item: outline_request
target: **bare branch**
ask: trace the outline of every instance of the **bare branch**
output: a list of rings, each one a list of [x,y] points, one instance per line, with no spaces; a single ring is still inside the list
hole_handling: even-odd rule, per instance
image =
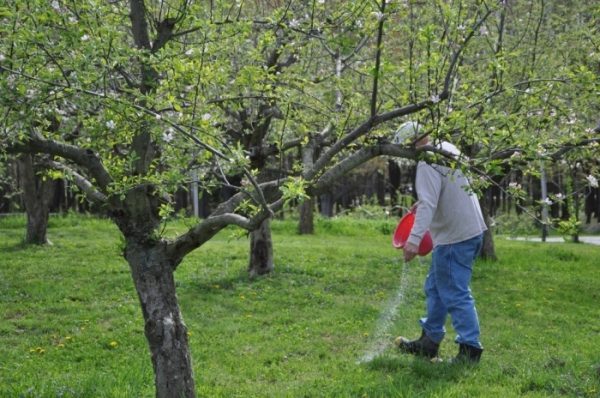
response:
[[[81,148],[68,144],[44,138],[40,135],[32,132],[26,141],[10,145],[5,149],[10,153],[43,153],[61,157],[69,160],[86,169],[96,181],[100,189],[106,189],[112,181],[112,179],[98,155],[91,150]]]
[[[62,171],[70,176],[77,187],[91,200],[98,203],[103,203],[107,202],[107,197],[102,193],[95,188],[92,183],[73,169],[66,165],[55,161],[48,161],[44,163],[49,167],[58,170]]]
[[[263,221],[283,206],[283,199],[278,199],[269,206],[250,218],[230,212],[212,215],[197,225],[193,227],[184,234],[172,241],[167,243],[167,251],[174,260],[174,264],[178,264],[188,253],[201,246],[228,225],[235,225],[249,231],[256,229],[260,224]]]

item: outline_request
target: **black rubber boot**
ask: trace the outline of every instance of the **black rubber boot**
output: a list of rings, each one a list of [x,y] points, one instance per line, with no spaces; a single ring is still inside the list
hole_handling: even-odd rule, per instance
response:
[[[410,341],[402,336],[398,337],[395,342],[399,349],[404,352],[412,354],[429,358],[433,358],[437,357],[439,349],[439,343],[436,343],[427,336],[423,330],[420,339]]]
[[[458,363],[462,362],[467,363],[479,363],[483,350],[484,349],[465,344],[459,344],[459,351],[456,357],[452,361],[452,363]]]

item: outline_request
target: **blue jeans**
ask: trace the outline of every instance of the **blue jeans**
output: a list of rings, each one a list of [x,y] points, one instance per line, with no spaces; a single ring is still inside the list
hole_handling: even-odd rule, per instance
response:
[[[471,279],[473,263],[482,246],[483,234],[455,244],[439,245],[434,248],[432,256],[432,261],[429,273],[426,279],[424,288],[426,296],[427,316],[420,320],[421,325],[427,335],[434,341],[438,343],[442,341],[446,332],[445,327],[446,317],[450,314],[453,328],[457,334],[456,342],[482,348],[479,338],[480,332],[478,318],[474,299],[471,294],[469,286]]]

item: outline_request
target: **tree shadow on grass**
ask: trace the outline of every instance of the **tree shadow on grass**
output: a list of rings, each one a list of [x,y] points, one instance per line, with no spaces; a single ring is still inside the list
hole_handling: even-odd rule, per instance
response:
[[[9,244],[0,246],[0,253],[4,252],[9,253],[21,252],[28,250],[45,250],[50,249],[54,246],[51,244],[34,244],[26,243],[23,238],[18,242],[13,244]]]

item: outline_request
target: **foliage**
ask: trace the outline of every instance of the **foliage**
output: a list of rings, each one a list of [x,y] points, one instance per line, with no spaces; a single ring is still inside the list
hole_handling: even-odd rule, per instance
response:
[[[600,389],[594,333],[600,326],[597,317],[588,316],[595,311],[598,247],[584,245],[531,243],[497,240],[500,261],[493,263],[477,262],[473,285],[483,328],[484,355],[481,364],[474,368],[431,363],[402,355],[390,349],[371,363],[357,364],[374,339],[378,316],[397,291],[402,274],[399,253],[390,246],[389,236],[364,228],[367,220],[335,219],[339,229],[325,230],[317,223],[317,236],[296,236],[293,221],[273,221],[275,231],[291,231],[274,233],[279,266],[272,276],[251,282],[245,273],[247,247],[244,240],[231,240],[224,232],[191,257],[176,275],[182,308],[186,316],[192,349],[196,353],[195,370],[200,397],[316,396],[385,396],[506,397],[566,395],[594,398]],[[21,247],[19,243],[25,219],[0,219],[0,252],[4,261],[0,273],[2,279],[0,342],[0,396],[35,396],[154,397],[151,366],[147,359],[141,317],[126,265],[115,248],[119,239],[117,229],[106,220],[69,216],[51,219],[53,247]],[[397,317],[385,338],[391,341],[398,333],[416,337],[423,308],[421,285],[427,269],[414,263],[409,266],[406,295]],[[442,356],[447,359],[456,351],[451,332],[442,346]],[[167,228],[169,235],[186,226],[174,223]]]
[[[525,235],[526,236],[535,235],[540,233],[540,228],[536,221],[526,214],[520,215],[514,213],[506,213],[500,214],[494,218],[494,229],[497,234],[506,235],[513,237]]]
[[[578,236],[579,232],[581,228],[581,223],[578,218],[572,216],[567,220],[562,220],[558,221],[557,229],[559,233],[563,236],[565,240],[572,240],[574,236]]]

